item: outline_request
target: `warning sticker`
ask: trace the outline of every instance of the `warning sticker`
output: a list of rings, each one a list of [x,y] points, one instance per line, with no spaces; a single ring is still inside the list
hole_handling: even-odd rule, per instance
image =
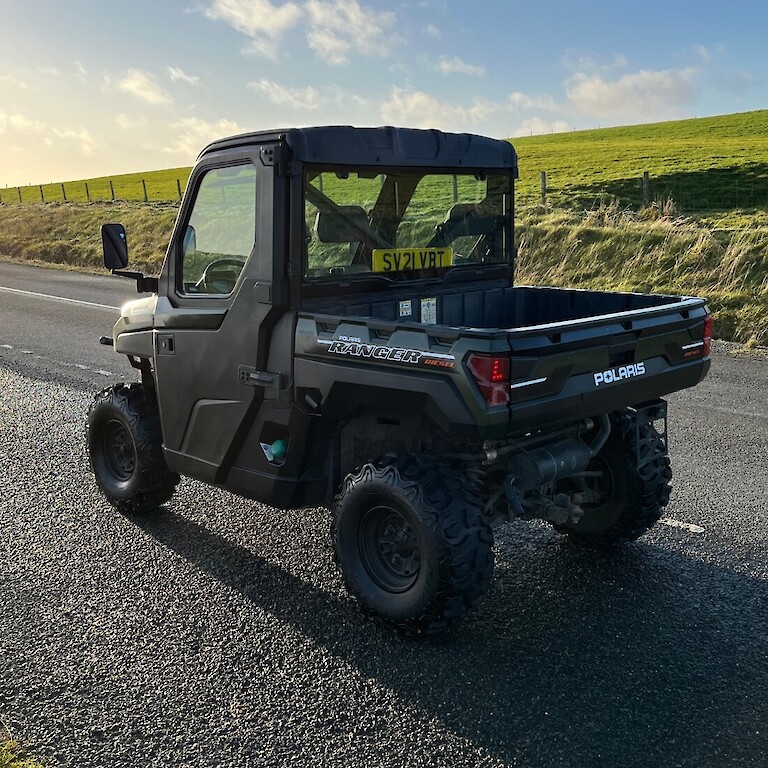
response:
[[[437,301],[435,297],[421,299],[421,324],[437,324]]]

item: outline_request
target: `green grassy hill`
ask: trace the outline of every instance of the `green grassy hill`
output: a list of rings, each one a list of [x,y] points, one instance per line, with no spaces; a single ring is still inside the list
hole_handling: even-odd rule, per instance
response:
[[[519,201],[524,204],[540,200],[540,171],[547,171],[550,202],[557,206],[586,208],[607,195],[618,198],[622,204],[638,208],[642,202],[642,173],[648,170],[651,178],[651,198],[659,200],[674,199],[678,211],[768,207],[768,110],[747,113],[635,126],[517,138],[513,140],[520,157]]]
[[[146,186],[146,202],[178,201],[185,188],[191,169],[187,167],[109,176],[55,183],[0,189],[0,203],[12,205],[21,203],[26,204],[46,202],[69,202],[80,203],[110,201],[145,201],[144,191]]]
[[[556,207],[583,209],[616,197],[622,206],[640,207],[642,203],[642,173],[650,172],[652,200],[674,200],[677,211],[693,212],[768,207],[768,110],[747,113],[653,124],[516,138],[513,142],[520,156],[520,181],[518,187],[518,203],[526,207],[540,202],[540,171],[548,173],[549,202]],[[184,190],[190,171],[188,167],[67,182],[54,184],[42,185],[42,199],[47,202],[64,201],[86,202],[86,182],[91,201],[112,200],[112,193],[117,200],[144,200],[144,179],[148,201],[170,201],[178,199],[179,189]],[[0,202],[10,204],[41,202],[40,186],[0,189]]]
[[[622,206],[641,207],[643,200],[642,175],[645,170],[650,174],[651,200],[664,201],[672,199],[678,212],[691,212],[768,207],[768,110],[660,123],[516,138],[512,140],[520,156],[520,181],[518,187],[518,203],[525,207],[541,201],[540,172],[547,171],[548,202],[557,207],[588,208],[609,198],[617,198]],[[91,201],[114,199],[144,201],[144,180],[149,201],[176,200],[189,179],[190,168],[163,170],[67,182],[42,185],[43,201],[86,202],[86,183]],[[42,202],[40,186],[0,189],[0,201],[9,204]]]

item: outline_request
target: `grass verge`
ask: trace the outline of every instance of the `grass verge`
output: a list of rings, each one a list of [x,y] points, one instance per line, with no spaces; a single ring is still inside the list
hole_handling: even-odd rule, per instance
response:
[[[719,215],[710,214],[700,219],[677,216],[672,205],[656,205],[637,214],[614,203],[579,212],[533,208],[522,211],[517,220],[518,257],[516,283],[706,296],[715,315],[716,337],[754,345],[768,346],[768,214],[757,211],[732,211]],[[88,205],[66,204],[0,206],[0,255],[12,260],[93,271],[103,270],[99,226],[107,221],[121,221],[127,228],[132,266],[150,274],[159,272],[176,215],[175,203],[101,203]]]
[[[0,768],[45,768],[42,764],[27,755],[24,749],[18,741],[0,736]]]

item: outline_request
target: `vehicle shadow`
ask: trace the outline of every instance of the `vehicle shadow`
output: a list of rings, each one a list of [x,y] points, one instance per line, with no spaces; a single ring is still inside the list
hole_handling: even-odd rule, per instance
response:
[[[768,599],[765,581],[697,561],[673,549],[637,543],[609,556],[578,549],[547,529],[514,525],[499,532],[496,581],[482,608],[447,636],[422,642],[403,640],[366,624],[352,602],[322,591],[279,566],[199,524],[167,510],[156,518],[135,521],[144,531],[194,565],[326,648],[330,653],[388,687],[396,695],[503,762],[535,766],[757,765],[768,748]]]

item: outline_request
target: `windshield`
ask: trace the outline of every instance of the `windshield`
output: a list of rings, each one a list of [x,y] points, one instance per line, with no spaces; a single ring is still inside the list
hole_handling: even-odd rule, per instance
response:
[[[305,276],[311,278],[372,273],[399,280],[439,276],[448,268],[464,265],[507,262],[511,261],[512,176],[507,173],[445,173],[413,169],[388,171],[374,176],[372,170],[330,169],[310,169],[305,178],[305,221],[306,259]]]

